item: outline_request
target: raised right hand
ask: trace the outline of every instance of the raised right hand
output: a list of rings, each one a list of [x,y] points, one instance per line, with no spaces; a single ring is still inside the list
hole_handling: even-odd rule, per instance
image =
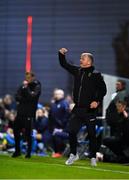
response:
[[[58,51],[62,54],[64,55],[69,51],[65,48],[62,48]]]

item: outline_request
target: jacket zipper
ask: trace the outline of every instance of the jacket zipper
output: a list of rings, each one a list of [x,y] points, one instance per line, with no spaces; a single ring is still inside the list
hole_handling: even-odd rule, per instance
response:
[[[81,92],[82,87],[82,83],[85,72],[83,72],[81,79],[81,84],[79,89],[78,100],[78,104],[79,106]]]

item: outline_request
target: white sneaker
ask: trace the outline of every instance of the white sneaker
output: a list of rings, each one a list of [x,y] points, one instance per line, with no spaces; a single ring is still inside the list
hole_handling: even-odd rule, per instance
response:
[[[97,158],[91,158],[91,166],[95,167],[96,165],[97,167],[96,159]]]
[[[68,159],[65,163],[66,165],[70,165],[74,163],[75,160],[76,162],[79,158],[79,155],[77,154],[75,155],[71,153]]]

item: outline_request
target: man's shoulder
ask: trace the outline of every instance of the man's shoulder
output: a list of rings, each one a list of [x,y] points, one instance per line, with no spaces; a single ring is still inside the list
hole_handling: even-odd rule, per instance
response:
[[[97,80],[103,79],[103,77],[100,71],[94,70],[92,74],[92,77],[96,79],[96,80],[99,79]]]
[[[95,71],[94,69],[93,74],[98,75],[99,74],[100,75],[101,74],[100,71],[96,70]]]
[[[66,99],[62,99],[61,103],[64,105],[69,105],[68,101]]]
[[[99,71],[95,70],[92,72],[92,76],[95,77],[101,77],[101,73]]]
[[[41,85],[40,81],[36,79],[32,82],[37,85]]]

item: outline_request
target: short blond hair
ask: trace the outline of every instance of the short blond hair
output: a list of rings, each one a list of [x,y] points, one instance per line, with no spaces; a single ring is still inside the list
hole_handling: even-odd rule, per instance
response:
[[[92,65],[94,63],[94,59],[93,54],[84,52],[84,53],[81,54],[81,56],[88,56],[91,61]]]

